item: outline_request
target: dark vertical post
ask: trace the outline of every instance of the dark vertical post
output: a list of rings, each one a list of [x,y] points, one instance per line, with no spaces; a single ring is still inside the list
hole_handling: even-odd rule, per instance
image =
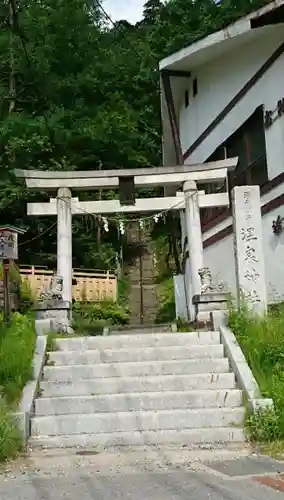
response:
[[[143,260],[141,252],[143,251],[140,247],[139,254],[139,258],[140,278],[140,324],[143,325],[144,323],[144,299],[143,280]],[[142,233],[141,228],[139,224],[139,222],[137,222],[138,226],[138,230],[139,242],[141,242],[142,237]]]
[[[10,296],[10,284],[9,280],[10,262],[8,259],[4,259],[3,262],[3,275],[4,295],[4,320],[9,323],[11,315]]]

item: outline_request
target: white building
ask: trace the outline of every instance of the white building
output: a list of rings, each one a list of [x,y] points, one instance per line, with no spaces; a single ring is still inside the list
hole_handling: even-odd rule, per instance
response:
[[[284,0],[275,0],[224,29],[201,40],[162,60],[160,64],[162,91],[163,145],[164,165],[188,164],[238,156],[239,164],[234,174],[230,174],[229,185],[260,184],[261,194],[264,247],[268,301],[284,300],[284,232],[275,235],[272,223],[282,216],[284,224]],[[232,227],[232,220],[229,209],[212,209],[202,214],[203,231],[204,265],[209,267],[215,280],[223,280],[234,292],[235,280]]]

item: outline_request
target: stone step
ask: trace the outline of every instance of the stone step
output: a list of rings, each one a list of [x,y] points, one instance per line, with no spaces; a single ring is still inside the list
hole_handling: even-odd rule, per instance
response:
[[[141,335],[146,336],[150,334],[171,333],[171,325],[167,323],[148,326],[144,325],[139,325],[141,324],[137,323],[133,325],[126,325],[119,327],[111,327],[111,335],[128,335],[131,337],[137,335]],[[177,336],[177,333],[172,334]]]
[[[49,357],[51,362],[58,366],[61,365],[75,365],[92,364],[106,362],[127,362],[134,361],[138,362],[142,361],[173,360],[211,358],[220,358],[224,355],[223,345],[203,345],[156,347],[114,349],[102,349],[81,351],[65,351],[51,352]]]
[[[178,346],[199,345],[220,344],[220,333],[216,331],[210,332],[171,333],[146,333],[126,335],[112,335],[105,337],[81,337],[66,339],[57,339],[56,342],[58,349],[66,351],[78,351],[86,349],[107,349],[111,348],[115,349],[135,347],[155,347]]]
[[[209,390],[233,389],[236,387],[235,380],[235,375],[232,373],[208,373],[206,374],[174,375],[159,376],[131,377],[124,377],[100,378],[89,380],[76,380],[71,378],[69,381],[45,381],[41,382],[42,396],[46,398],[51,397],[69,396],[98,395],[147,392],[174,391]]]
[[[48,366],[44,367],[44,380],[55,381],[76,381],[84,379],[122,377],[156,376],[167,375],[178,375],[218,373],[225,373],[229,372],[229,363],[227,358],[213,358],[197,360],[193,359],[175,361],[156,361],[155,363],[146,361],[142,362],[110,363],[99,363],[94,365],[60,366]]]
[[[105,413],[70,415],[48,416],[36,417],[32,418],[31,433],[32,436],[48,436],[61,435],[84,434],[94,434],[118,432],[123,432],[152,431],[207,428],[239,426],[243,424],[245,413],[245,408],[220,408],[206,409],[201,410],[169,410],[147,411],[119,412],[121,413]]]
[[[151,393],[116,394],[93,396],[40,398],[36,400],[36,410],[35,412],[37,416],[73,414],[108,413],[147,410],[193,409],[202,408],[215,408],[226,407],[233,408],[242,406],[242,391],[236,389],[234,390],[216,390],[173,392],[168,391]]]
[[[240,428],[230,427],[219,427],[217,428],[208,428],[177,430],[153,431],[115,432],[106,434],[102,433],[98,434],[84,434],[66,435],[43,437],[43,436],[31,438],[30,443],[31,447],[57,448],[83,448],[91,450],[92,448],[99,447],[107,448],[123,446],[145,446],[169,444],[176,445],[184,445],[196,447],[207,444],[226,444],[230,443],[243,444],[245,441],[244,431]]]

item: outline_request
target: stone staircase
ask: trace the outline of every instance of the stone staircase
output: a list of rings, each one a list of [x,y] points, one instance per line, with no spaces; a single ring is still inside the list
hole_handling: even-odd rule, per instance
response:
[[[150,325],[155,323],[158,307],[155,276],[154,257],[150,234],[150,229],[139,229],[139,225],[136,221],[128,224],[127,233],[127,240],[131,243],[142,243],[144,248],[141,258],[137,257],[132,264],[127,269],[127,273],[130,283],[129,307],[131,312],[130,321],[131,326],[141,324]]]
[[[104,337],[81,337],[57,340],[58,351],[50,353],[49,365],[44,367],[44,377],[41,383],[41,394],[36,401],[31,430],[31,445],[53,447],[80,447],[138,445],[174,444],[199,445],[206,443],[244,442],[244,436],[242,427],[245,411],[242,404],[242,392],[236,388],[235,377],[230,371],[228,360],[224,357],[224,353],[218,332],[194,332],[190,333],[162,333],[119,335]]]

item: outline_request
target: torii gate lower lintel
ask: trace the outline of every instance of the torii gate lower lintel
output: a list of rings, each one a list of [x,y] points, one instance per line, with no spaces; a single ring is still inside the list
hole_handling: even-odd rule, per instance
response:
[[[146,187],[173,185],[178,189],[181,184],[183,185],[183,193],[177,193],[177,197],[144,198],[137,198],[134,206],[121,206],[118,200],[109,200],[81,202],[76,198],[72,198],[72,190],[111,189],[119,185],[119,176],[133,176],[133,170],[126,170],[83,172],[59,172],[23,170],[15,172],[17,177],[25,178],[27,187],[34,190],[45,190],[56,191],[57,197],[48,203],[28,203],[28,215],[57,215],[57,271],[63,278],[63,299],[71,303],[72,299],[72,215],[87,213],[92,214],[121,213],[144,213],[159,212],[173,209],[185,210],[185,214],[190,260],[191,290],[192,295],[200,294],[200,279],[197,271],[203,267],[203,252],[199,208],[229,205],[228,193],[206,194],[202,191],[197,191],[196,183],[220,182],[226,179],[228,171],[233,170],[238,162],[237,157],[208,164],[194,165],[186,165],[175,167],[164,167],[141,169],[135,169],[135,187],[142,186]]]

